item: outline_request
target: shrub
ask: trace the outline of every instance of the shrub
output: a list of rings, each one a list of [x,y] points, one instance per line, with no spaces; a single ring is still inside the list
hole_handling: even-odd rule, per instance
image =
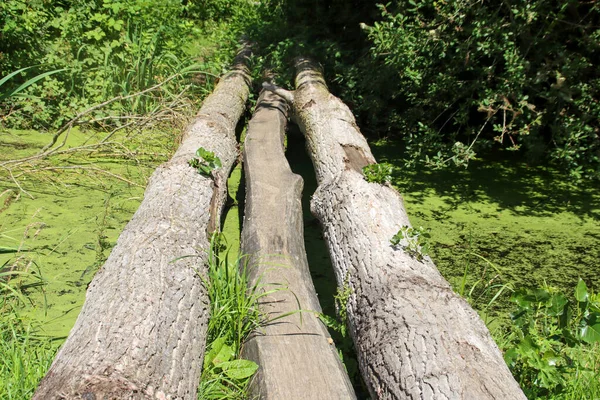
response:
[[[600,296],[589,292],[584,282],[580,280],[571,298],[550,287],[518,291],[511,297],[517,306],[517,311],[511,315],[512,325],[508,335],[499,342],[505,351],[505,360],[529,398],[596,399],[600,394],[600,386],[598,379],[600,372]]]
[[[364,106],[371,107],[374,102],[391,114],[382,128],[390,132],[400,132],[412,161],[430,156],[433,165],[442,166],[446,161],[471,159],[476,154],[453,154],[462,147],[480,151],[495,144],[509,150],[523,150],[532,161],[547,157],[561,164],[575,178],[600,177],[600,127],[597,117],[600,113],[600,74],[595,66],[599,63],[600,5],[593,2],[554,2],[518,0],[513,2],[481,1],[398,0],[386,5],[379,5],[381,19],[370,26],[363,24],[363,28],[372,44],[370,66],[378,69],[377,75],[366,74],[360,89],[364,98],[376,99]]]

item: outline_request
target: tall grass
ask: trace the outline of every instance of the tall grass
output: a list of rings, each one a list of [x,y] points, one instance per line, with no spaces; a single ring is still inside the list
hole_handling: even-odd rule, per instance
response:
[[[0,399],[29,399],[33,394],[39,382],[50,366],[56,351],[50,339],[37,335],[35,326],[22,315],[22,308],[28,301],[25,288],[39,285],[42,281],[39,275],[26,271],[15,270],[10,268],[17,264],[9,265],[8,260],[0,269]],[[3,254],[9,251],[4,249]]]
[[[199,74],[206,73],[201,70],[203,66],[168,49],[165,43],[165,26],[160,26],[152,33],[146,33],[143,28],[130,22],[127,25],[126,34],[124,38],[128,51],[111,53],[106,56],[100,74],[104,76],[103,98],[108,99],[118,96],[127,97],[133,93],[140,92],[162,83],[159,90],[152,91],[140,96],[129,97],[125,100],[120,102],[118,111],[120,117],[130,114],[135,115],[143,115],[157,112],[161,109],[169,108],[169,103],[181,98],[189,100],[193,94],[204,94],[203,88],[197,88],[192,78]]]

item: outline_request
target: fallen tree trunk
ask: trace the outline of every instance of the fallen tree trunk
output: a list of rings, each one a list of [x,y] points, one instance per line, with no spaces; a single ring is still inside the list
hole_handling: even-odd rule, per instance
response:
[[[263,91],[257,104],[255,113],[249,124],[244,147],[244,163],[246,182],[246,195],[245,216],[242,234],[242,253],[249,255],[247,271],[251,285],[260,285],[262,289],[270,293],[259,300],[261,310],[273,321],[251,336],[244,345],[244,357],[255,361],[260,367],[252,387],[253,393],[264,399],[346,399],[356,398],[352,386],[326,329],[316,316],[321,310],[310,275],[304,246],[301,196],[303,185],[302,178],[292,172],[284,154],[284,138],[287,116],[287,105],[280,97],[272,93]]]
[[[179,148],[170,161],[159,166],[150,179],[141,205],[120,236],[108,259],[89,285],[84,306],[70,334],[34,395],[34,399],[195,399],[198,386],[204,350],[209,309],[206,291],[197,269],[204,273],[211,231],[218,225],[226,194],[226,179],[237,156],[235,127],[244,109],[249,90],[249,74],[245,65],[248,50],[238,56],[234,70],[222,78],[212,94],[205,100],[195,121],[188,129]],[[187,164],[200,146],[215,153],[221,159],[222,167],[205,176]]]
[[[313,63],[306,59],[297,61],[296,92],[282,94],[292,99],[295,118],[306,137],[308,151],[313,161],[319,185],[311,201],[311,210],[322,224],[339,287],[348,286],[352,293],[347,304],[350,330],[355,343],[363,376],[373,397],[388,399],[523,399],[524,395],[505,364],[500,352],[477,313],[461,298],[455,294],[428,257],[418,257],[403,249],[402,245],[394,246],[389,241],[401,228],[410,224],[400,195],[390,185],[366,182],[362,168],[376,162],[349,109],[340,100],[329,93],[321,73]]]

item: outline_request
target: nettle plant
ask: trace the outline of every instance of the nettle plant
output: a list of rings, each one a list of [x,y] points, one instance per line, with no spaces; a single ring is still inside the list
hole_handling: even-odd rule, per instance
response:
[[[516,291],[510,299],[517,305],[517,311],[511,314],[513,326],[502,347],[505,352],[505,360],[525,391],[529,398],[562,396],[559,398],[598,398],[600,391],[598,376],[600,372],[600,296],[589,291],[584,281],[580,279],[575,289],[573,297],[568,297],[554,288],[549,287]]]
[[[421,226],[417,228],[404,225],[390,240],[390,243],[394,246],[399,246],[410,255],[420,261],[423,260],[424,256],[428,254],[429,250],[429,243],[430,235],[429,230],[424,228]]]
[[[222,166],[220,158],[212,152],[200,147],[195,153],[197,157],[191,159],[187,162],[191,167],[195,169],[202,175],[207,177],[211,175],[212,171]]]
[[[386,184],[391,181],[391,175],[393,171],[393,166],[388,163],[378,163],[376,164],[372,164],[365,166],[362,170],[364,176],[367,181],[373,183]]]

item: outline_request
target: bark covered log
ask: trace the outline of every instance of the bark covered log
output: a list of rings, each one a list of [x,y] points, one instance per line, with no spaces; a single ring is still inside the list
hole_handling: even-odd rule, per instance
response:
[[[337,98],[329,93],[319,69],[308,59],[297,61],[296,89],[293,99],[293,113],[307,140],[307,148],[314,165],[319,185],[311,201],[311,210],[322,224],[339,286],[346,284],[353,290],[347,305],[350,329],[358,354],[361,371],[373,397],[385,399],[525,399],[524,395],[504,362],[501,353],[478,315],[460,296],[456,295],[428,257],[419,260],[403,250],[402,246],[394,246],[389,242],[402,226],[410,226],[401,196],[390,186],[366,181],[362,173],[362,167],[376,162],[349,109]]]
[[[204,271],[210,232],[218,224],[226,195],[226,179],[237,156],[235,127],[244,110],[249,90],[249,75],[245,63],[248,54],[246,50],[239,55],[233,71],[223,77],[213,93],[205,100],[195,121],[188,129],[179,148],[171,159],[157,168],[151,177],[141,205],[120,236],[108,259],[89,285],[84,305],[74,326],[47,374],[38,387],[33,399],[192,399],[196,397],[205,345],[207,323],[209,315],[208,299],[203,283],[196,270]],[[213,171],[212,177],[203,176],[187,164],[199,147],[212,151],[220,158],[223,168]]]
[[[254,116],[250,122],[244,147],[244,163],[246,182],[246,195],[245,216],[242,235],[242,252],[250,256],[247,271],[251,285],[259,284],[266,292],[276,291],[260,299],[260,308],[270,319],[277,319],[252,335],[244,345],[244,357],[256,361],[260,367],[252,388],[254,393],[264,399],[355,399],[354,392],[326,329],[316,316],[321,310],[310,275],[304,246],[301,195],[303,184],[302,178],[292,172],[284,154],[284,138],[287,116],[287,105],[278,95],[264,91],[258,102]],[[288,313],[292,314],[278,319]]]

